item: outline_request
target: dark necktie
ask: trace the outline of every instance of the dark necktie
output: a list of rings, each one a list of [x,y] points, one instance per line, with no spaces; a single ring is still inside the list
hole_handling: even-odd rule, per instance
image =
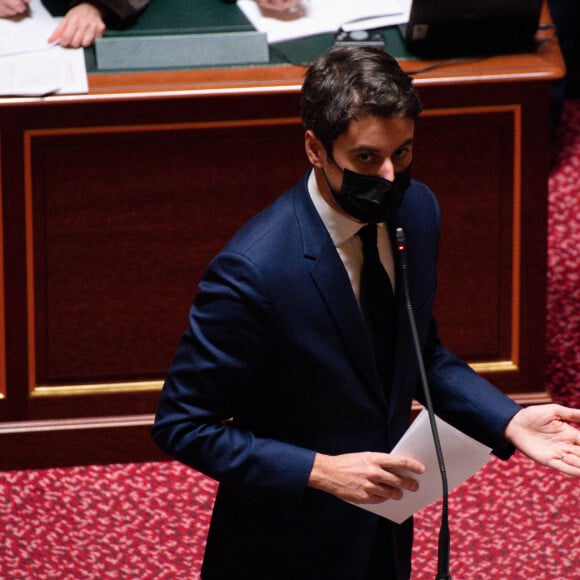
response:
[[[373,344],[376,362],[379,373],[385,387],[389,387],[392,377],[393,358],[395,339],[395,305],[393,289],[389,277],[380,260],[377,245],[377,224],[367,224],[358,233],[363,245],[363,264],[361,272],[360,289],[360,298],[363,315]]]

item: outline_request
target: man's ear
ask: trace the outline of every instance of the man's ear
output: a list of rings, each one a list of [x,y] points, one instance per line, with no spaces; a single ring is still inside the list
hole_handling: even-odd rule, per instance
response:
[[[311,164],[315,167],[320,168],[322,165],[325,154],[326,156],[325,150],[321,142],[311,130],[307,130],[305,133],[305,148],[306,154]]]

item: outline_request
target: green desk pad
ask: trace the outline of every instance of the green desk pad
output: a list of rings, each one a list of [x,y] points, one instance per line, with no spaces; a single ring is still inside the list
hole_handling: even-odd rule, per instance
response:
[[[255,30],[253,26],[236,4],[228,4],[218,0],[151,0],[150,4],[132,25],[124,29],[107,28],[106,36],[144,36],[153,35],[221,33],[250,31]],[[317,35],[270,44],[270,65],[291,64],[305,65],[333,45],[334,34],[319,34]],[[385,38],[386,50],[396,58],[412,56],[405,48],[397,26],[379,30]],[[46,7],[55,16],[62,16],[66,9],[62,0],[42,0]],[[98,73],[96,62],[94,47],[90,47],[84,51],[88,73]]]

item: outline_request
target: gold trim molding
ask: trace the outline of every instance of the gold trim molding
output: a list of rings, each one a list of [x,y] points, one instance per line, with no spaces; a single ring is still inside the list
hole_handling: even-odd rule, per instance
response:
[[[478,373],[491,373],[514,372],[519,371],[519,366],[510,360],[508,361],[496,361],[486,362],[472,363],[468,363],[473,370]]]
[[[144,415],[137,415],[114,417],[82,418],[70,419],[36,420],[0,423],[0,435],[9,435],[23,433],[65,431],[75,431],[79,430],[121,428],[145,426],[151,426],[154,421],[154,414],[146,414]]]
[[[71,385],[37,386],[31,391],[31,398],[67,397],[120,394],[150,392],[159,392],[163,385],[163,380],[157,381],[144,381],[109,383],[81,384]],[[491,361],[493,362],[473,363],[468,363],[471,368],[476,372],[481,373],[492,373],[515,372],[519,370],[519,367],[511,361]]]
[[[63,397],[120,394],[150,392],[160,391],[164,381],[141,381],[137,382],[109,383],[45,386],[36,386],[31,392],[31,398]]]

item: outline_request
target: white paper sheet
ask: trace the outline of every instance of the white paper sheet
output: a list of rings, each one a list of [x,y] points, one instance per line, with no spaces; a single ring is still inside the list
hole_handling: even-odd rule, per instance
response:
[[[52,17],[40,0],[30,0],[28,16],[18,21],[0,19],[0,96],[42,96],[54,93],[88,93],[88,83],[83,49],[67,49],[48,44],[48,39],[61,19]]]
[[[55,94],[88,93],[88,83],[83,50],[65,49],[56,46],[48,50],[9,56],[0,57],[0,96],[43,96]]]
[[[47,41],[61,19],[52,17],[40,0],[30,0],[28,16],[18,20],[4,19],[0,19],[0,56],[19,54],[36,51],[45,50],[49,47]]]
[[[276,18],[263,16],[255,0],[239,0],[238,5],[257,30],[267,33],[268,42],[273,43],[323,33],[337,32],[340,28],[344,30],[361,30],[396,25],[408,21],[410,0],[359,0],[355,3],[351,0],[303,0],[304,15],[296,20],[283,20]],[[372,21],[367,20],[372,17]]]
[[[426,468],[425,474],[417,476],[412,474],[420,484],[420,489],[416,492],[405,491],[402,500],[389,500],[377,505],[355,505],[400,524],[420,509],[439,499],[442,495],[441,475],[436,454],[427,411],[423,409],[391,453],[411,457],[423,463]],[[449,493],[485,465],[491,458],[491,449],[461,432],[437,417],[436,421],[445,461]]]

